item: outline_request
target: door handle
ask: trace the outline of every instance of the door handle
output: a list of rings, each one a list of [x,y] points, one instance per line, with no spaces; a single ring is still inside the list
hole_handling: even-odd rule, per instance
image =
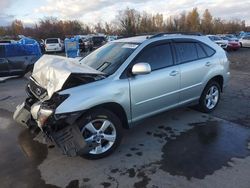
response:
[[[179,72],[175,70],[169,73],[171,74],[168,75],[172,76],[175,76],[179,74]]]
[[[206,62],[206,64],[205,65],[209,67],[209,65],[210,67],[212,63],[210,62]]]

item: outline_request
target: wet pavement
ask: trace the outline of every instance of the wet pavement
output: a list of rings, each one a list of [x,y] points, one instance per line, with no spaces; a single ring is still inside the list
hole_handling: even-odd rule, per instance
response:
[[[15,123],[12,119],[12,113],[1,109],[0,112],[1,115],[0,120],[0,141],[1,145],[0,150],[1,155],[0,162],[1,171],[0,172],[1,187],[26,187],[31,188],[36,187],[41,188],[46,187],[51,188],[56,186],[45,185],[45,182],[41,179],[40,172],[37,167],[46,157],[48,153],[47,146],[38,142],[33,140],[33,137],[26,128],[21,127]]]
[[[171,140],[164,145],[162,149],[163,154],[161,164],[161,169],[168,172],[172,175],[179,175],[187,177],[189,179],[193,177],[203,179],[206,175],[210,175],[224,166],[229,166],[227,162],[230,162],[232,158],[244,158],[250,155],[250,151],[248,148],[248,144],[250,141],[250,129],[242,126],[236,126],[228,122],[212,121],[206,121],[208,122],[196,123],[191,124],[193,128],[177,137],[176,140]]]
[[[124,131],[124,138],[120,147],[110,156],[104,159],[91,161],[78,157],[72,158],[63,156],[57,148],[48,148],[42,143],[43,139],[39,136],[34,139],[27,129],[16,124],[11,118],[16,105],[23,101],[26,96],[24,89],[27,82],[26,78],[9,78],[0,82],[0,170],[0,188],[16,187],[21,188],[65,187],[69,188],[96,187],[133,187],[137,188],[146,187],[152,188],[163,187],[198,187],[210,187],[214,188],[229,187],[250,188],[250,123],[249,119],[250,111],[250,84],[250,74],[237,66],[237,70],[232,70],[232,79],[222,98],[217,110],[210,115],[204,114],[188,108],[173,110],[150,118],[130,130]]]

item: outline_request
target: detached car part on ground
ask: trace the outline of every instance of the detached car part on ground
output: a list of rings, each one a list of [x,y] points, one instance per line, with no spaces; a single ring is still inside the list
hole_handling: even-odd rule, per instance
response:
[[[128,128],[147,117],[170,109],[189,104],[198,104],[200,110],[204,112],[212,112],[218,104],[223,87],[227,84],[230,75],[229,68],[229,63],[224,50],[207,38],[203,36],[165,35],[150,36],[142,36],[118,40],[108,43],[85,57],[80,62],[62,57],[45,55],[36,63],[27,88],[28,97],[24,103],[18,106],[13,118],[18,122],[32,129],[41,130],[48,140],[53,141],[66,155],[71,156],[79,155],[87,158],[94,159],[105,157],[114,151],[121,141],[123,128]]]

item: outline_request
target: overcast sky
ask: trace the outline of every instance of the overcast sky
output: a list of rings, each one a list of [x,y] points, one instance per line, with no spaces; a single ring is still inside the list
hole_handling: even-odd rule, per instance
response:
[[[165,17],[178,14],[184,11],[190,11],[193,7],[197,7],[200,12],[208,8],[213,16],[225,19],[238,18],[246,21],[247,25],[250,25],[250,0],[243,0],[239,1],[231,0],[212,0],[208,1],[200,0],[132,0],[58,0],[0,0],[0,25],[7,25],[14,19],[19,19],[23,21],[25,25],[30,25],[38,21],[45,16],[54,16],[64,20],[69,19],[76,19],[86,23],[94,23],[98,21],[112,21],[116,16],[118,11],[127,8],[125,7],[133,8],[139,11],[145,11],[149,13],[162,13]]]

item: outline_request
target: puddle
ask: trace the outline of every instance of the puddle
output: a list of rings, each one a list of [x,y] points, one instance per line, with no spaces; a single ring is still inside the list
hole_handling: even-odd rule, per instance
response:
[[[163,154],[160,168],[165,171],[170,173],[172,175],[179,175],[187,177],[189,179],[193,177],[196,178],[203,179],[207,175],[213,174],[216,170],[220,169],[224,166],[229,166],[227,162],[230,162],[232,158],[244,158],[250,155],[250,150],[247,148],[248,146],[250,135],[250,129],[245,127],[239,126],[234,124],[230,124],[223,122],[211,121],[207,121],[209,122],[191,124],[194,128],[184,133],[179,136],[177,136],[175,140],[170,140],[166,143],[162,149]]]
[[[47,146],[38,142],[33,140],[33,137],[26,128],[23,127],[16,124],[12,118],[12,113],[2,109],[0,109],[0,118],[1,126],[2,127],[6,127],[0,131],[0,141],[1,145],[0,150],[1,155],[0,162],[0,180],[2,188],[9,187],[24,187],[49,188],[53,188],[56,186],[46,184],[44,180],[41,179],[40,171],[36,168],[47,156],[48,151]]]

